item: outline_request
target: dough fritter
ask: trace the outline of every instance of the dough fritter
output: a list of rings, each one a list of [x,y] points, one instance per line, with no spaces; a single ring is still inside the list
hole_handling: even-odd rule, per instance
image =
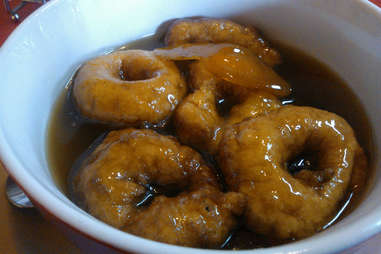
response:
[[[228,125],[240,122],[246,118],[256,116],[279,108],[281,104],[279,100],[273,95],[267,92],[254,89],[253,90],[221,80],[205,68],[203,63],[196,62],[189,65],[189,80],[188,84],[194,92],[188,95],[175,111],[174,120],[177,135],[182,142],[198,149],[202,151],[206,151],[212,154],[216,153],[223,133],[223,129]],[[235,104],[231,109],[228,115],[224,117],[219,115],[217,107],[217,102],[218,98],[227,99]]]
[[[237,227],[237,221],[232,219],[232,215],[238,215],[242,214],[242,208],[245,201],[244,197],[232,192],[225,194],[218,192],[214,189],[206,186],[205,188],[188,193],[180,194],[178,197],[169,199],[165,197],[161,196],[155,199],[150,206],[150,208],[143,211],[138,214],[133,225],[126,228],[128,232],[159,241],[179,245],[208,248],[215,248],[220,246],[227,237],[229,230]]]
[[[204,86],[186,97],[176,110],[174,116],[174,122],[177,136],[182,143],[189,145],[199,150],[213,154],[216,152],[223,132],[223,118],[219,116],[216,105],[215,86],[211,85],[212,86]]]
[[[239,45],[248,48],[269,66],[273,66],[281,62],[281,57],[277,51],[269,47],[267,43],[260,36],[254,27],[250,26],[244,26],[231,21],[223,19],[201,18],[195,18],[193,19],[180,19],[175,21],[170,27],[166,35],[165,40],[166,44],[170,46],[175,46],[187,43],[212,42],[213,43],[230,43]]]
[[[258,233],[282,239],[302,238],[322,230],[324,225],[335,215],[351,181],[352,170],[355,163],[355,154],[361,151],[352,129],[344,119],[332,113],[309,107],[285,106],[264,116],[260,116],[234,125],[226,131],[219,150],[219,162],[228,185],[232,190],[247,194],[248,200],[248,208],[245,215],[248,227]],[[293,174],[288,172],[287,165],[288,161],[304,152],[311,153],[317,158],[313,170],[302,170]],[[366,168],[358,168],[360,172]]]
[[[244,26],[225,19],[192,18],[173,21],[165,37],[166,47],[151,51],[135,50],[120,51],[93,59],[83,65],[74,80],[73,91],[74,102],[84,117],[114,126],[132,127],[162,126],[174,112],[173,122],[177,136],[181,142],[216,158],[230,192],[223,193],[214,170],[208,166],[197,152],[181,144],[173,137],[161,135],[151,130],[124,129],[110,132],[106,137],[72,174],[70,186],[71,198],[81,207],[97,218],[121,230],[156,241],[190,247],[219,248],[231,232],[241,226],[271,240],[285,242],[310,236],[331,223],[347,194],[361,191],[366,181],[367,158],[357,142],[352,129],[344,119],[332,113],[310,107],[282,106],[278,98],[289,95],[292,90],[289,84],[271,68],[282,62],[279,53],[268,45],[252,26]],[[294,164],[306,154],[312,158],[307,164]],[[188,89],[181,75],[186,75],[190,92],[183,101]],[[183,73],[181,74],[174,63],[176,61]]]
[[[219,144],[224,132],[224,129],[247,118],[254,117],[278,109],[281,105],[278,99],[274,96],[265,92],[258,91],[248,93],[245,97],[241,98],[241,102],[232,107],[227,117],[223,117],[219,115],[217,108],[216,94],[218,89],[215,85],[203,85],[202,87],[186,97],[175,112],[174,121],[176,129],[176,133],[181,142],[192,146],[202,151],[213,154],[217,153]]]
[[[213,170],[206,165],[199,154],[190,148],[181,145],[172,137],[160,135],[150,130],[125,129],[110,132],[105,139],[83,163],[73,178],[72,195],[78,204],[94,216],[111,225],[131,233],[154,240],[186,246],[215,248],[224,242],[230,231],[236,227],[237,223],[236,217],[243,213],[246,202],[244,194],[230,192],[222,193],[216,179]],[[140,205],[147,196],[147,192],[153,185],[162,191],[157,193],[151,204]]]
[[[85,117],[106,123],[125,126],[140,126],[146,123],[156,124],[167,119],[185,95],[186,91],[186,85],[177,68],[173,62],[156,57],[152,52],[140,50],[129,50],[125,51],[119,51],[90,60],[81,67],[74,81],[73,96],[80,113]]]

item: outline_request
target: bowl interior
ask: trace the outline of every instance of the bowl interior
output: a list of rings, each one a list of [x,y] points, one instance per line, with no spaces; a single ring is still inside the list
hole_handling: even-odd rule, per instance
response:
[[[194,16],[228,17],[240,22],[252,24],[262,30],[267,37],[295,46],[325,63],[348,83],[363,103],[373,128],[374,151],[371,158],[373,166],[377,169],[373,177],[369,193],[359,208],[333,227],[313,237],[284,246],[265,250],[256,250],[260,253],[296,251],[306,251],[327,253],[353,245],[375,233],[381,231],[381,206],[379,200],[381,193],[381,166],[379,161],[381,140],[381,117],[378,112],[381,107],[381,36],[381,11],[367,1],[350,0],[345,2],[317,0],[296,1],[290,0],[253,1],[249,0],[233,1],[226,0],[160,1],[143,1],[115,0],[112,4],[107,0],[62,1],[58,0],[47,3],[16,29],[0,50],[0,63],[2,91],[0,95],[0,153],[1,159],[10,172],[30,195],[35,200],[62,220],[82,231],[121,249],[139,252],[151,252],[158,247],[164,253],[193,252],[191,249],[157,243],[120,232],[94,219],[78,208],[64,195],[58,190],[49,171],[45,152],[47,123],[53,106],[68,79],[79,64],[88,59],[125,43],[153,33],[161,23],[174,18]],[[346,241],[342,242],[344,236]]]

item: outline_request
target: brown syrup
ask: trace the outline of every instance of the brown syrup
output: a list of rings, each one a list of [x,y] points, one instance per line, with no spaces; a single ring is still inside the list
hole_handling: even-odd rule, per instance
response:
[[[301,51],[277,42],[275,46],[283,57],[283,63],[275,68],[276,72],[292,86],[293,90],[291,97],[283,99],[283,103],[315,107],[333,112],[345,118],[354,129],[358,140],[369,158],[371,158],[372,147],[371,128],[363,107],[357,97],[343,81],[325,65]],[[95,140],[109,131],[110,129],[103,125],[89,122],[79,116],[75,109],[70,96],[71,80],[57,101],[51,116],[47,136],[47,155],[51,172],[58,186],[64,194],[68,194],[68,183],[69,173],[73,166],[79,163],[85,157],[89,147]],[[231,233],[221,248],[226,249],[249,249],[274,246],[286,243],[293,239],[282,242],[251,233],[242,226]],[[349,191],[346,198],[342,202],[340,212],[332,218],[326,227],[336,222],[356,207],[365,191],[365,185],[359,191],[353,192]],[[157,34],[130,43],[119,49],[145,49],[150,50],[163,46]],[[305,164],[308,158],[296,158],[293,166],[296,170],[300,163]],[[147,192],[147,200],[151,200],[157,191]],[[227,105],[222,99],[220,107],[229,109],[231,105]],[[170,134],[174,131],[167,128],[163,133]],[[215,164],[213,160],[206,157],[207,161]]]

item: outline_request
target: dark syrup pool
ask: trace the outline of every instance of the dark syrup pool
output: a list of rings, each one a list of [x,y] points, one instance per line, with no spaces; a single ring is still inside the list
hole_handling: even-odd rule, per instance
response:
[[[292,47],[277,42],[274,46],[281,54],[284,62],[275,69],[293,88],[292,96],[283,100],[284,104],[291,103],[295,105],[311,106],[333,112],[345,118],[353,128],[357,138],[369,158],[372,152],[371,131],[370,125],[362,105],[350,88],[333,72],[325,65],[303,52]],[[55,181],[62,192],[68,195],[68,175],[75,162],[88,148],[95,140],[111,129],[103,125],[91,123],[80,117],[77,113],[70,97],[71,80],[66,85],[64,90],[58,99],[52,112],[48,128],[47,141],[47,157],[51,172]],[[243,225],[229,236],[220,248],[227,249],[249,249],[274,246],[288,242],[292,240],[280,242],[253,233],[245,229]],[[346,197],[342,202],[341,209],[327,225],[327,227],[339,220],[356,207],[365,191],[365,185],[355,192],[349,190]],[[163,46],[158,36],[154,35],[127,44],[121,49],[145,49],[149,50]],[[300,161],[294,161],[295,166],[305,162],[306,158],[300,158]],[[171,133],[171,128],[167,132]]]

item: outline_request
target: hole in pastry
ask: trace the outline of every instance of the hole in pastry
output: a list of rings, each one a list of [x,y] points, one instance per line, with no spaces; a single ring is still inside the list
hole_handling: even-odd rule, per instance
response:
[[[314,151],[306,150],[294,157],[286,163],[288,171],[296,178],[300,180],[305,184],[314,188],[319,189],[323,184],[327,182],[332,178],[334,174],[334,170],[326,165],[321,161],[323,155],[318,151]]]
[[[290,160],[287,163],[287,168],[289,172],[293,175],[297,174],[298,173],[302,170],[315,170],[317,167],[317,156],[310,152],[303,152],[294,157]]]
[[[173,184],[169,184],[164,187],[156,184],[150,184],[146,186],[147,191],[137,200],[139,201],[135,203],[137,207],[142,207],[150,205],[156,196],[163,195],[167,197],[176,197],[183,190],[180,190],[177,186]]]
[[[147,80],[153,78],[154,76],[152,72],[145,70],[133,70],[126,68],[121,68],[119,71],[119,76],[121,80],[126,81],[132,81]]]
[[[239,100],[234,96],[230,94],[225,94],[221,95],[219,93],[216,97],[216,106],[218,113],[221,117],[226,117],[230,114],[229,113],[233,106],[239,103]]]

